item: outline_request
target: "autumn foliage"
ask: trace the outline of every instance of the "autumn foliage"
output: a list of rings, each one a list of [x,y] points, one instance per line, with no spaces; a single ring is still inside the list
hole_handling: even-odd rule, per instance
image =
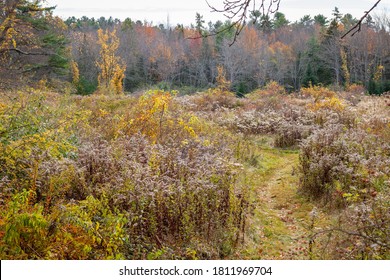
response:
[[[247,191],[239,180],[239,167],[230,148],[232,141],[222,141],[216,133],[206,133],[208,125],[190,113],[185,113],[174,99],[174,94],[160,91],[149,91],[139,98],[95,96],[82,98],[33,92],[16,94],[19,101],[12,99],[1,104],[1,202],[0,245],[2,258],[41,259],[137,259],[152,258],[161,250],[164,258],[217,258],[229,255],[234,248],[236,240],[243,234],[247,208]]]
[[[354,22],[353,16],[343,16],[336,10],[330,23],[322,16],[307,16],[292,24],[281,14],[247,23],[234,45],[230,44],[234,36],[228,22],[210,23],[206,28],[201,15],[197,14],[197,27],[155,25],[141,21],[87,18],[62,20],[53,16],[52,9],[43,7],[41,1],[0,1],[0,217],[0,259],[151,259],[323,259],[390,259],[390,191],[390,124],[388,96],[366,96],[366,92],[380,94],[389,90],[389,30],[367,20],[358,36],[340,41],[338,35]]]
[[[100,52],[100,59],[96,63],[100,71],[98,78],[98,81],[100,89],[109,93],[119,94],[123,93],[123,83],[124,75],[126,68],[123,64],[120,59],[116,54],[116,52],[119,46],[119,40],[116,34],[115,30],[111,32],[107,30],[98,29],[98,41],[101,49]]]

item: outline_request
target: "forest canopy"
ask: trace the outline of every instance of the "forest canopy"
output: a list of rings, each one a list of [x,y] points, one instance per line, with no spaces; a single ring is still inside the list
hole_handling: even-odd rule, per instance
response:
[[[190,26],[179,25],[175,26],[157,25],[128,18],[123,20],[102,17],[97,19],[85,17],[79,18],[71,17],[64,21],[52,15],[53,7],[44,7],[43,1],[2,1],[1,28],[1,45],[0,54],[3,62],[0,70],[3,74],[1,79],[2,87],[9,85],[8,79],[13,79],[38,81],[43,79],[53,83],[72,82],[72,74],[77,64],[78,77],[75,86],[78,93],[87,94],[97,90],[98,84],[99,68],[96,64],[102,59],[98,36],[99,29],[114,32],[119,44],[114,54],[121,62],[120,67],[125,70],[120,80],[124,91],[131,92],[152,85],[158,85],[165,88],[204,88],[216,83],[218,65],[223,66],[231,83],[231,90],[240,95],[245,94],[274,80],[281,84],[289,91],[299,90],[302,86],[315,85],[332,85],[344,88],[351,84],[361,84],[371,93],[378,94],[389,90],[390,69],[389,46],[389,20],[386,14],[366,17],[360,27],[362,31],[358,35],[341,39],[343,34],[357,24],[359,20],[335,7],[329,19],[321,14],[303,16],[299,21],[291,22],[280,10],[269,14],[251,13],[234,45],[230,46],[236,35],[235,30],[228,27],[235,23],[230,20],[205,23],[201,14],[194,15],[194,23]]]

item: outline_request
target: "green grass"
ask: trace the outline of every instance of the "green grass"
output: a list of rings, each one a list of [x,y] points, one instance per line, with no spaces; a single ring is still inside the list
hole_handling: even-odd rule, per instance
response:
[[[296,170],[299,160],[299,152],[296,150],[279,149],[271,147],[269,138],[265,137],[251,138],[252,148],[252,153],[259,154],[260,159],[259,164],[255,167],[250,164],[245,165],[249,184],[253,190],[252,199],[253,206],[252,213],[246,234],[246,242],[239,251],[240,257],[244,259],[309,259],[308,246],[308,240],[310,232],[310,213],[313,209],[314,205],[298,194],[298,187],[299,179]],[[319,223],[324,223],[327,219],[326,215],[320,219]]]

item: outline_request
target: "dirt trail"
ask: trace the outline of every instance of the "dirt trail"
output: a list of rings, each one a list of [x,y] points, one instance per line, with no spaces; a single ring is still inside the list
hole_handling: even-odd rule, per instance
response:
[[[309,259],[308,246],[308,236],[310,221],[310,213],[314,206],[301,197],[297,194],[298,180],[298,176],[294,170],[297,166],[298,162],[298,153],[291,151],[286,151],[275,149],[267,149],[262,151],[262,157],[261,166],[255,170],[250,170],[252,183],[255,188],[255,195],[254,202],[253,217],[250,223],[250,230],[247,231],[248,238],[244,255],[249,258],[256,259]]]

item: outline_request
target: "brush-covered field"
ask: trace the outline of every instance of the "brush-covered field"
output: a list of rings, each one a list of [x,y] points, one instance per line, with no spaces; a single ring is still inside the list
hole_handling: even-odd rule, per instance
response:
[[[349,92],[337,92],[321,87],[306,88],[295,94],[286,94],[282,86],[272,83],[240,99],[220,86],[205,92],[182,96],[178,93],[153,90],[137,95],[99,95],[81,96],[29,89],[0,92],[0,259],[390,259],[390,97],[365,96],[360,86],[351,86]]]

